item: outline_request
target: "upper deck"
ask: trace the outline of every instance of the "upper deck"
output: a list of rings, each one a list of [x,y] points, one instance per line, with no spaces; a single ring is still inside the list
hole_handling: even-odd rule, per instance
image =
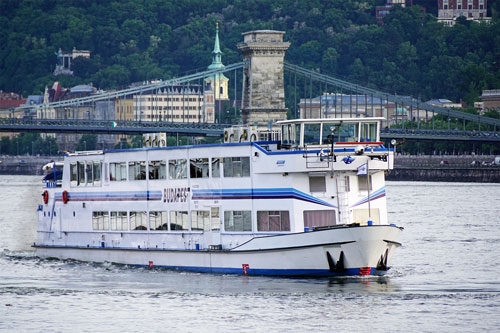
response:
[[[371,117],[369,118],[338,118],[316,119],[302,119],[282,121],[277,122],[277,125],[281,127],[281,142],[283,146],[298,149],[329,146],[333,144],[337,146],[343,145],[352,147],[353,144],[361,144],[365,146],[380,146],[380,125],[383,118],[379,117]]]

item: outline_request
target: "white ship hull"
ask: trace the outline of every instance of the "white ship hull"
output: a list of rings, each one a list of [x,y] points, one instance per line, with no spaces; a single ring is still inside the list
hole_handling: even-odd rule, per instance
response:
[[[140,248],[128,248],[52,246],[37,246],[37,252],[39,256],[87,261],[116,263],[136,266],[155,267],[200,272],[253,275],[296,276],[332,276],[355,275],[384,275],[387,270],[394,248],[399,246],[400,228],[393,226],[349,226],[324,230],[277,236],[257,237],[232,250],[179,250]],[[343,263],[339,263],[341,255]]]
[[[346,119],[297,120],[281,122],[282,140],[155,148],[74,153],[65,158],[61,183],[48,183],[43,193],[43,204],[38,207],[38,234],[35,246],[40,256],[99,262],[110,262],[138,266],[147,266],[203,272],[261,275],[303,276],[379,275],[387,271],[395,247],[399,246],[400,228],[389,224],[385,194],[385,171],[392,168],[394,152],[379,142],[380,118],[354,118]]]

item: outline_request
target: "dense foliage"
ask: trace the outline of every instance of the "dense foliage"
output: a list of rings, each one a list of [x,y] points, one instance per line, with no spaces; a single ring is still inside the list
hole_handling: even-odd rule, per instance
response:
[[[0,154],[3,155],[56,155],[58,152],[58,146],[55,139],[51,137],[42,138],[39,133],[23,133],[19,135],[11,138],[7,136],[2,137],[0,141]]]
[[[392,93],[412,95],[423,99],[446,98],[456,101],[463,99],[470,102],[477,98],[482,89],[500,88],[500,22],[496,17],[490,25],[461,21],[451,29],[436,22],[436,1],[423,0],[413,2],[427,7],[427,14],[418,6],[394,9],[382,26],[375,25],[374,6],[382,4],[383,0],[333,0],[329,1],[269,0],[217,0],[211,1],[189,0],[182,1],[144,0],[103,1],[99,0],[1,0],[0,5],[0,89],[24,94],[40,94],[44,87],[59,79],[64,87],[91,82],[98,88],[106,89],[119,87],[133,82],[176,76],[188,71],[205,69],[211,61],[215,22],[219,21],[224,64],[240,61],[240,55],[236,48],[243,32],[258,29],[286,30],[285,38],[292,43],[286,57],[288,62],[316,69]],[[74,47],[91,51],[91,59],[78,58],[74,62],[75,77],[52,75],[56,61],[55,53],[59,48],[70,51]],[[497,16],[499,5],[493,2],[491,10],[493,17]]]

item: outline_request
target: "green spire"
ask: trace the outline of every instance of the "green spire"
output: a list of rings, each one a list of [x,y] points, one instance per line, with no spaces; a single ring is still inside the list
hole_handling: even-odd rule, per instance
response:
[[[207,69],[224,68],[224,66],[221,59],[222,53],[220,49],[219,39],[218,34],[218,22],[216,22],[216,34],[215,39],[214,48],[212,52],[213,58],[212,64]]]

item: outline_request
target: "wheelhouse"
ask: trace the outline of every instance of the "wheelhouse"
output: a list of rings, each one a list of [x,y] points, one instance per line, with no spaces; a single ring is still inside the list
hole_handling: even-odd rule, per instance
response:
[[[339,145],[345,144],[349,145],[358,143],[361,144],[380,144],[380,125],[383,118],[377,117],[369,118],[351,118],[307,119],[283,121],[276,123],[281,126],[281,141],[283,146],[293,149],[303,149],[307,147],[319,147],[332,144]]]

